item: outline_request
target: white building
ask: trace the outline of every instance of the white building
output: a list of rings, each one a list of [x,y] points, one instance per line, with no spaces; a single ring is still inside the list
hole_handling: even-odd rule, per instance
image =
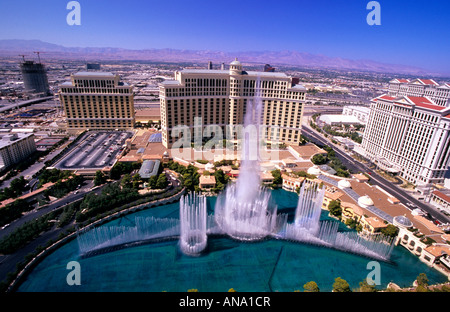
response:
[[[319,124],[325,124],[331,126],[353,125],[357,124],[361,124],[361,123],[358,119],[358,118],[352,115],[321,115],[319,119]]]
[[[8,134],[3,136],[0,141],[0,171],[23,160],[36,151],[36,146],[33,133],[16,133],[12,134]]]
[[[388,95],[393,97],[402,96],[406,96],[427,97],[431,99],[436,105],[448,107],[450,106],[450,84],[447,83],[439,85],[437,82],[431,79],[416,79],[412,80],[404,79],[392,79],[389,84]]]
[[[361,124],[366,124],[370,112],[370,108],[369,107],[359,106],[344,106],[342,115],[353,116],[355,116]]]
[[[443,184],[445,173],[450,163],[450,108],[437,105],[427,97],[421,97],[405,96],[395,97],[383,95],[371,100],[371,110],[361,146],[364,151],[366,157],[373,161],[382,169],[398,174],[408,181],[416,185],[418,191],[424,194],[428,193],[432,184]]]
[[[236,60],[230,63],[229,70],[195,69],[186,69],[175,72],[175,80],[167,81],[160,84],[160,96],[162,139],[163,145],[169,147],[179,139],[172,136],[172,131],[179,125],[186,126],[193,130],[196,118],[201,120],[203,127],[209,125],[216,125],[221,128],[224,136],[227,128],[243,124],[248,101],[253,101],[258,88],[264,109],[261,123],[267,127],[267,141],[273,140],[297,145],[301,139],[301,122],[306,90],[303,86],[293,83],[293,78],[283,73],[275,72],[265,72],[245,71],[240,61]]]

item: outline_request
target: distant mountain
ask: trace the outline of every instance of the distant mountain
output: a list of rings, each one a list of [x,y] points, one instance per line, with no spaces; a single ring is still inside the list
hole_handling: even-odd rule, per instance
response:
[[[383,72],[414,75],[424,75],[441,76],[437,73],[432,73],[423,69],[411,66],[392,64],[387,64],[369,60],[352,60],[335,57],[330,57],[302,52],[285,50],[281,51],[251,51],[229,52],[202,50],[156,49],[132,50],[133,49],[113,48],[89,47],[84,48],[76,47],[67,47],[38,40],[0,40],[0,56],[15,56],[36,51],[44,52],[47,58],[95,60],[134,60],[153,61],[176,62],[186,61],[204,63],[208,61],[227,64],[236,57],[242,62],[257,63],[269,63],[273,65],[291,65],[341,69]]]

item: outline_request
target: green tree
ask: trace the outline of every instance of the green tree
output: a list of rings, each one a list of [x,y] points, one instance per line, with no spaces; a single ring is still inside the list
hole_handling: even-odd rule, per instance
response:
[[[163,189],[167,187],[168,185],[168,181],[166,176],[165,173],[161,173],[158,177],[156,184],[156,188],[159,189]]]
[[[157,179],[158,181],[158,176],[156,175],[152,176],[149,179],[148,183],[151,189],[156,189]]]
[[[195,189],[195,185],[193,180],[190,174],[187,174],[183,175],[183,186],[187,189],[191,191],[194,191]]]
[[[96,186],[101,185],[107,182],[107,178],[102,171],[98,170],[97,170],[95,174],[94,181],[94,185]]]
[[[375,292],[377,291],[375,287],[375,285],[369,285],[369,284],[365,278],[363,281],[359,283],[360,288],[359,289],[360,292]]]
[[[340,277],[337,277],[333,285],[333,291],[336,292],[351,292],[350,286],[349,286],[348,282]]]
[[[271,171],[272,176],[274,177],[273,184],[274,186],[279,185],[283,183],[281,172],[279,169],[278,169]]]
[[[20,178],[16,178],[12,180],[10,184],[10,188],[13,189],[17,196],[20,196],[24,190],[27,183],[27,179],[26,181],[23,176],[18,177]]]
[[[381,228],[381,233],[385,235],[393,238],[396,237],[399,231],[399,229],[395,226],[391,224],[388,225],[388,226],[382,229]]]
[[[133,189],[134,189],[138,190],[141,182],[142,182],[139,173],[135,173],[137,174],[133,175],[132,180],[132,185]]]
[[[340,201],[336,200],[332,200],[329,204],[328,209],[331,215],[338,217],[340,217],[342,213],[342,209],[341,206]]]
[[[230,180],[229,176],[224,173],[223,170],[219,169],[214,172],[214,174],[213,174],[216,180],[216,186],[211,190],[214,192],[219,192],[223,190],[229,181]]]
[[[420,273],[416,280],[417,282],[416,292],[427,292],[429,291],[428,287],[429,283],[429,280],[426,274],[424,273]]]
[[[316,165],[322,165],[326,163],[327,163],[328,160],[327,157],[321,154],[315,154],[311,159],[312,163]]]
[[[139,163],[131,163],[117,162],[111,169],[110,174],[110,178],[115,180],[119,180],[122,175],[127,173],[130,174],[135,168],[136,170]]]
[[[309,282],[303,285],[304,291],[305,292],[320,292],[320,290],[316,282],[312,281]]]
[[[130,174],[125,174],[122,179],[121,182],[121,186],[125,188],[132,188],[132,182]]]
[[[352,219],[353,218],[348,218],[345,222],[345,223],[349,228],[354,229],[356,228],[357,224],[356,220]]]

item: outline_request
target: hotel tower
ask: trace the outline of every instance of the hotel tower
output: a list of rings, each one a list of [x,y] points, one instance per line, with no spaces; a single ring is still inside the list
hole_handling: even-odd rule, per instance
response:
[[[71,81],[64,83],[60,86],[59,97],[66,115],[67,125],[67,130],[71,133],[87,129],[94,130],[109,129],[128,130],[132,130],[134,126],[135,115],[134,106],[134,99],[132,87],[120,81],[120,77],[111,73],[95,72],[80,72],[71,75]]]
[[[366,157],[375,163],[382,169],[401,176],[406,180],[416,185],[419,192],[427,195],[434,183],[443,185],[445,173],[450,163],[450,107],[438,105],[427,96],[390,96],[386,94],[371,100],[370,112],[361,146]]]
[[[242,64],[237,59],[229,64],[229,70],[223,69],[218,70],[210,69],[186,69],[175,72],[175,79],[166,81],[160,84],[160,97],[162,138],[164,146],[169,147],[179,139],[171,133],[176,126],[183,125],[193,129],[196,120],[200,120],[203,127],[210,125],[216,125],[222,128],[224,136],[228,128],[243,124],[248,102],[254,100],[256,90],[259,90],[263,108],[261,124],[267,129],[265,134],[268,142],[283,142],[287,144],[296,144],[300,142],[302,116],[306,90],[303,86],[295,83],[294,79],[284,73],[248,71],[243,70]]]

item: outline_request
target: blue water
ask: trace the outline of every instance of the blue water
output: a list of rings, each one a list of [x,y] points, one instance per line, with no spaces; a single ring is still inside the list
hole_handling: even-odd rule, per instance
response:
[[[331,291],[335,278],[340,277],[346,280],[352,288],[357,288],[371,271],[366,268],[371,259],[326,248],[283,241],[269,240],[253,243],[242,243],[223,237],[208,237],[208,251],[199,257],[191,257],[183,255],[174,241],[137,246],[82,259],[78,256],[78,246],[76,240],[67,243],[49,255],[33,270],[19,287],[19,291],[131,291],[179,291],[183,292],[193,288],[203,291],[228,291],[231,287],[238,291],[277,291],[288,292],[296,290],[303,290],[303,284],[314,280],[322,291]],[[381,288],[385,287],[392,281],[403,287],[410,286],[420,273],[425,273],[432,284],[448,281],[445,276],[424,264],[401,246],[394,248],[391,258],[392,263],[380,262]],[[108,224],[134,225],[134,216],[153,216],[163,218],[178,218],[178,204],[171,204],[136,213],[116,220]],[[293,214],[298,200],[297,194],[276,189],[272,193],[280,212]],[[66,282],[66,276],[70,271],[66,269],[67,262],[77,260],[81,266],[81,286],[69,286]],[[215,202],[215,198],[208,198],[208,209],[211,214]],[[342,225],[340,230],[348,230]],[[322,218],[328,218],[324,212]]]

